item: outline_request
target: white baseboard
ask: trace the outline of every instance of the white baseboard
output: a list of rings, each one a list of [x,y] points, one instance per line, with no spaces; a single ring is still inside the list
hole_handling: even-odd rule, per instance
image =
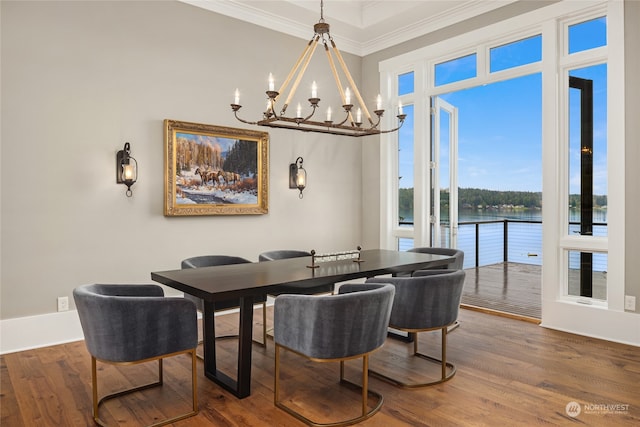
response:
[[[28,350],[82,340],[84,337],[76,309],[71,311],[50,313],[41,315],[10,319],[0,320],[0,354],[4,354]],[[235,312],[239,309],[217,312],[216,316]],[[274,301],[270,300],[266,305],[272,305]],[[201,312],[197,316],[201,319]]]
[[[41,315],[10,319],[0,320],[0,354],[4,354],[61,344],[84,339],[77,311],[71,311],[50,313]]]

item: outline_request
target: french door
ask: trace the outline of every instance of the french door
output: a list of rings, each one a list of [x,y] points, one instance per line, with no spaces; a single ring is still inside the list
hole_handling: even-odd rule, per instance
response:
[[[457,247],[458,219],[458,109],[438,96],[433,96],[431,100],[432,130],[431,159],[430,168],[431,177],[430,230],[430,242],[432,247],[448,247],[453,248]]]

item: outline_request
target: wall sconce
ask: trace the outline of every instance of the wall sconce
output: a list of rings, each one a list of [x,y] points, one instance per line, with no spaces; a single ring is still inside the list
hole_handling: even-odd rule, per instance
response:
[[[131,157],[130,143],[126,142],[123,149],[117,152],[116,159],[116,182],[119,184],[125,184],[127,187],[126,196],[131,197],[132,195],[131,186],[137,181],[137,162],[135,158]]]
[[[289,169],[289,188],[293,189],[297,189],[300,191],[299,198],[303,198],[302,192],[306,186],[306,170],[302,167],[303,163],[303,157],[298,157],[294,163],[290,164]]]

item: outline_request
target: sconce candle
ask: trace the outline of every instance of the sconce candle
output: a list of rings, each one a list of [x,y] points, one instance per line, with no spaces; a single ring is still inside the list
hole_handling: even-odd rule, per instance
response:
[[[117,152],[116,159],[116,182],[120,184],[125,184],[127,187],[126,196],[131,197],[132,195],[131,186],[137,181],[137,160],[130,155],[131,151],[129,142],[126,142],[123,149]]]
[[[239,90],[237,89],[235,90],[234,103],[237,105],[239,105],[240,98],[239,97]]]
[[[302,193],[306,185],[306,171],[303,167],[303,157],[298,157],[295,162],[290,164],[289,169],[289,188],[293,189],[297,189],[300,191],[299,198],[304,198]]]
[[[377,110],[381,110],[382,108],[382,101],[381,96],[379,93],[376,100],[376,108]]]
[[[348,87],[345,92],[345,104],[347,105],[351,104],[351,100],[350,91]]]
[[[312,86],[311,94],[311,98],[317,98],[317,85],[315,81],[313,81]]]
[[[398,114],[401,115],[403,114],[403,108],[402,103],[400,100],[398,103]]]

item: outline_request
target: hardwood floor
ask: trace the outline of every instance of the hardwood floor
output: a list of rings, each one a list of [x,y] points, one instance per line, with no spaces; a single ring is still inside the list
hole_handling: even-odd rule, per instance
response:
[[[459,328],[449,334],[448,360],[457,365],[457,373],[449,382],[417,390],[403,390],[370,377],[370,388],[383,393],[385,400],[382,410],[361,426],[531,426],[535,425],[640,426],[640,348],[549,330],[531,323],[461,309]],[[90,360],[83,341],[68,344],[4,355],[0,358],[1,414],[0,424],[4,427],[35,426],[92,426]],[[273,405],[273,342],[269,341],[267,349],[253,345],[252,395],[240,401],[202,376],[202,361],[198,362],[199,415],[175,424],[181,426],[297,426],[302,424]],[[283,356],[282,394],[308,415],[329,421],[358,411],[359,395],[337,384],[340,364],[310,362],[286,352]],[[112,425],[145,425],[156,419],[188,409],[190,396],[189,359],[179,356],[165,361],[165,386],[104,404],[102,415]],[[155,368],[153,364],[116,367],[99,364],[100,395],[130,384],[152,379]],[[410,349],[408,344],[390,339],[371,359],[372,369],[390,369],[400,374],[414,363],[405,361]],[[223,368],[232,373],[236,340],[226,340],[219,344]],[[440,333],[420,335],[420,351],[439,356]],[[227,315],[217,319],[219,333],[230,332],[237,315]],[[359,360],[347,363],[347,378],[359,382]],[[574,417],[568,415],[565,408],[575,401],[582,412]],[[260,312],[256,310],[254,333],[260,335]],[[437,376],[437,368],[421,369]]]

